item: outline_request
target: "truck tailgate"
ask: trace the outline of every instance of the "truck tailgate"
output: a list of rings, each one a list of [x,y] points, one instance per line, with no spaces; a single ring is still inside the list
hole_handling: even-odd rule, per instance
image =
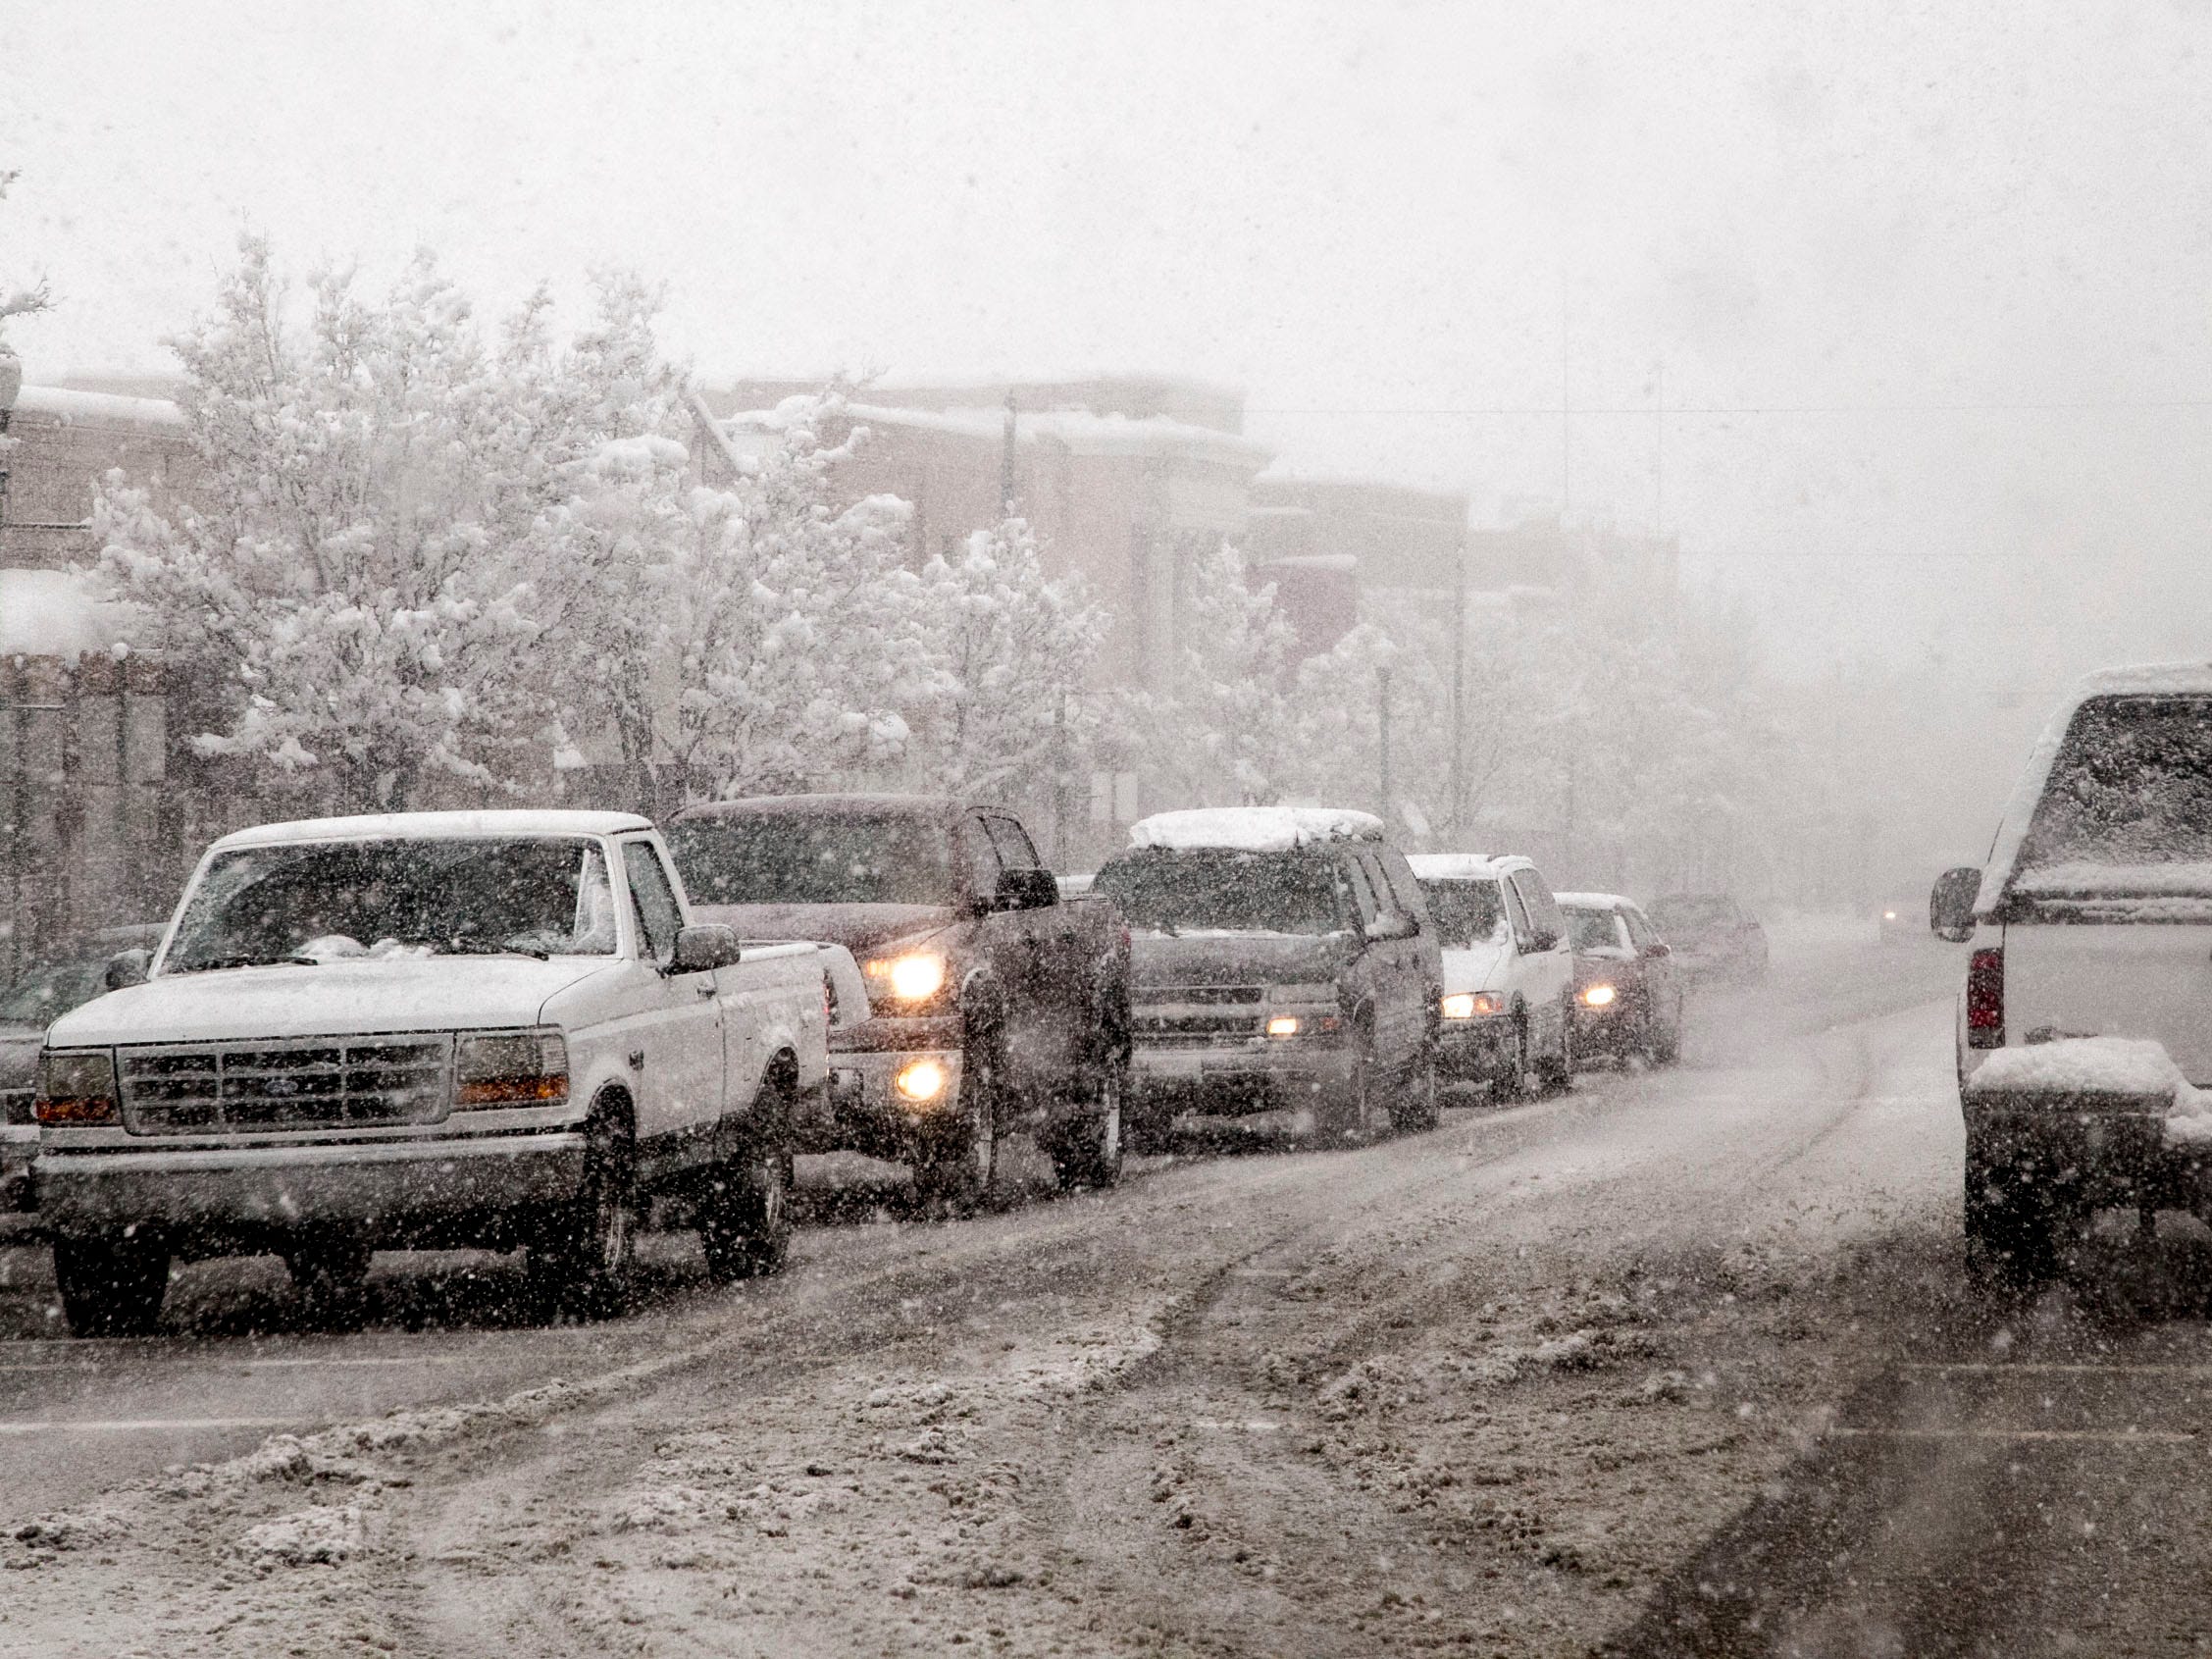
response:
[[[2070,922],[2008,923],[2004,933],[2005,1023],[2008,1044],[2083,1036],[2133,1037],[2159,1041],[2192,1086],[2212,1086],[2212,922]]]

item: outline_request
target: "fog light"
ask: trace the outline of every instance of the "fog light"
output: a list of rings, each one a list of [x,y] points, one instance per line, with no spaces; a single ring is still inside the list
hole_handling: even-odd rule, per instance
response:
[[[1266,1034],[1272,1038],[1287,1038],[1297,1036],[1301,1029],[1301,1020],[1296,1015],[1276,1015],[1268,1018],[1265,1027]]]
[[[1616,989],[1612,985],[1600,983],[1590,986],[1583,992],[1582,999],[1586,1006],[1593,1008],[1603,1008],[1615,1003],[1617,996]]]
[[[925,1104],[936,1100],[943,1094],[948,1082],[945,1067],[936,1060],[924,1059],[907,1063],[896,1076],[895,1086],[900,1098],[918,1104]]]

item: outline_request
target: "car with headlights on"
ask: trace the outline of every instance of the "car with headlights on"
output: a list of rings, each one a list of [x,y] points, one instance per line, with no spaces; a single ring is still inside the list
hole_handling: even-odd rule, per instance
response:
[[[637,1232],[654,1206],[698,1227],[710,1274],[723,1279],[774,1270],[787,1242],[794,1131],[826,1089],[830,981],[858,982],[842,950],[807,943],[745,949],[727,927],[695,923],[654,826],[628,813],[490,810],[348,817],[261,826],[221,838],[207,851],[144,977],[55,1019],[37,1063],[34,1182],[68,1323],[78,1334],[138,1334],[157,1322],[173,1261],[239,1254],[282,1255],[311,1307],[356,1309],[374,1250],[524,1247],[535,1302],[586,1315],[619,1308],[629,1284]]]
[[[1095,889],[1110,898],[1130,924],[1135,981],[1135,1070],[1131,1103],[1132,1137],[1145,1147],[1163,1146],[1178,1121],[1340,1144],[1394,1129],[1423,1129],[1437,1123],[1435,1033],[1440,961],[1418,884],[1374,815],[1336,808],[1272,806],[1184,809],[1154,814],[1131,826],[1131,843],[1098,870]]]
[[[1527,856],[1430,853],[1411,859],[1432,916],[1442,953],[1439,1044],[1441,1073],[1451,1080],[1487,1083],[1498,1096],[1571,1087],[1574,1030],[1570,1010],[1574,971],[1566,919],[1536,865]]]
[[[1032,1131],[1063,1185],[1111,1185],[1121,1170],[1123,1099],[1129,1064],[1129,936],[1112,905],[1092,894],[1065,895],[1017,815],[999,806],[929,796],[821,794],[729,801],[685,807],[668,824],[669,845],[702,913],[752,939],[820,938],[847,946],[864,970],[865,1008],[843,1011],[832,1037],[833,1114],[806,1128],[802,1151],[850,1150],[910,1165],[917,1192],[930,1203],[960,1209],[984,1197],[996,1183],[999,1140],[1011,1130]]]
[[[1569,892],[1556,895],[1566,916],[1574,959],[1573,1019],[1577,1059],[1605,1055],[1620,1059],[1633,1056],[1653,1064],[1669,1064],[1679,1057],[1686,998],[1684,980],[1669,947],[1637,905],[1619,894]]]
[[[1680,966],[1691,980],[1745,983],[1763,979],[1769,967],[1769,943],[1763,927],[1732,896],[1724,893],[1675,893],[1655,900],[1648,908],[1651,917],[1665,935]]]
[[[32,1207],[30,1170],[38,1140],[33,1106],[37,1062],[47,1028],[57,1017],[110,990],[109,975],[115,958],[128,951],[146,951],[158,944],[162,930],[154,925],[116,926],[49,945],[8,984],[0,989],[0,1214],[18,1214]]]

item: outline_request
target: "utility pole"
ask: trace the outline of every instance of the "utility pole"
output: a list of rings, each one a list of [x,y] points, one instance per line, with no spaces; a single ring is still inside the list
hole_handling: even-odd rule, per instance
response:
[[[1002,500],[1003,516],[1012,517],[1015,503],[1015,460],[1017,405],[1015,389],[1009,386],[1004,403],[1002,468]]]
[[[1666,411],[1665,366],[1663,360],[1656,368],[1655,442],[1655,512],[1652,535],[1655,544],[1664,533],[1665,505],[1665,472],[1664,426]]]
[[[1450,823],[1456,836],[1463,826],[1466,801],[1465,755],[1466,613],[1467,594],[1466,540],[1464,528],[1455,556],[1452,620],[1451,747],[1448,799]]]
[[[1380,796],[1380,815],[1387,824],[1390,820],[1392,793],[1390,743],[1390,694],[1391,672],[1390,667],[1384,666],[1376,670],[1378,725],[1378,784]]]

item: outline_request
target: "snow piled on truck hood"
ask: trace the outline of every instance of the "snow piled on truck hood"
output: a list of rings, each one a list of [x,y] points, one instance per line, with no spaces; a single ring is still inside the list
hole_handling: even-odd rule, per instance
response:
[[[1139,820],[1129,828],[1133,847],[1167,850],[1224,850],[1262,853],[1289,851],[1302,846],[1345,840],[1379,840],[1384,832],[1381,820],[1372,814],[1348,808],[1273,806],[1190,808],[1157,813]]]
[[[1468,949],[1447,949],[1442,952],[1442,990],[1447,994],[1502,989],[1503,973],[1510,957],[1510,941],[1487,941]]]
[[[552,996],[612,965],[615,959],[553,959],[449,956],[424,959],[350,959],[312,966],[287,964],[162,975],[144,984],[110,993],[67,1013],[49,1030],[47,1042],[56,1047],[530,1025]]]

